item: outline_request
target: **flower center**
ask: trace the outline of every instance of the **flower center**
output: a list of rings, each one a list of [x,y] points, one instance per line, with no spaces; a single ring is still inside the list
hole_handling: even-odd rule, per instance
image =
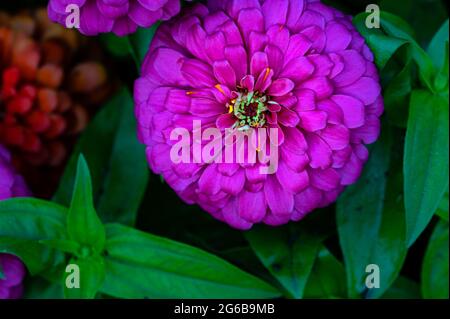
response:
[[[262,127],[266,124],[265,114],[268,109],[266,105],[267,100],[266,96],[256,91],[248,92],[242,92],[238,91],[238,96],[227,104],[227,106],[229,109],[229,113],[233,113],[237,120],[233,126],[233,128],[238,128],[238,130],[247,130],[251,128],[257,128]]]

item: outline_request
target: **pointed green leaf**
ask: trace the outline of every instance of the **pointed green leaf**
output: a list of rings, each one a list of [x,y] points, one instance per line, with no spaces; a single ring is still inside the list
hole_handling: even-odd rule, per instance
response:
[[[407,241],[410,246],[423,231],[438,208],[441,199],[448,186],[449,170],[448,164],[449,160],[449,113],[448,102],[440,96],[432,94],[426,91],[414,91],[411,98],[410,110],[405,144],[404,163],[403,169],[404,173],[404,181],[407,235]]]
[[[96,213],[95,209],[93,205],[91,180],[88,166],[83,156],[81,155],[78,162],[76,179],[75,177],[74,191],[71,203],[67,217],[67,229],[69,238],[76,241],[82,245],[94,248],[98,253],[102,251],[105,241],[105,232],[104,227]]]
[[[445,63],[445,55],[446,45],[449,41],[449,21],[448,18],[435,35],[429,45],[427,51],[434,63],[437,69],[441,69]]]
[[[122,298],[267,298],[276,297],[280,295],[275,289],[260,279],[249,274],[221,259],[197,248],[152,235],[124,226],[116,224],[106,225],[107,232],[106,255],[105,259],[106,273],[105,281],[101,291],[110,296]]]

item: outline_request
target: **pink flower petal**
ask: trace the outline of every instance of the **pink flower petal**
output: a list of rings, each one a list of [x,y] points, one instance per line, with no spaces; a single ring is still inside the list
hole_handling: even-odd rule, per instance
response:
[[[238,201],[238,215],[245,220],[253,223],[257,223],[261,221],[264,217],[266,213],[265,197],[263,192],[252,192],[244,191],[239,194]]]
[[[300,192],[306,188],[309,184],[309,177],[306,171],[303,171],[298,173],[288,167],[288,165],[283,162],[280,162],[276,175],[281,186],[295,194],[296,193]]]
[[[267,92],[269,95],[274,96],[282,96],[288,93],[293,89],[295,85],[290,79],[285,78],[281,78],[272,82],[272,83]]]
[[[326,127],[327,119],[327,113],[323,111],[309,111],[305,112],[299,112],[300,120],[301,120],[300,125],[301,127],[307,131],[312,132],[320,130],[325,128]]]
[[[310,134],[307,136],[308,148],[308,155],[311,160],[310,167],[315,168],[320,168],[325,169],[331,165],[331,158],[332,152],[328,144],[317,135],[315,134]]]
[[[364,105],[368,105],[375,102],[379,96],[381,91],[381,87],[379,83],[374,80],[374,79],[366,77],[362,77],[352,84],[344,87],[339,88],[337,91],[338,94],[342,94],[352,96],[362,101]]]
[[[340,107],[343,113],[344,117],[343,116],[344,123],[347,127],[351,128],[355,128],[364,125],[364,106],[362,102],[350,96],[344,95],[334,95],[331,99]]]
[[[290,192],[286,192],[279,183],[276,177],[271,174],[267,179],[264,188],[264,192],[267,204],[271,210],[274,215],[290,215],[294,207],[294,200],[293,196]]]

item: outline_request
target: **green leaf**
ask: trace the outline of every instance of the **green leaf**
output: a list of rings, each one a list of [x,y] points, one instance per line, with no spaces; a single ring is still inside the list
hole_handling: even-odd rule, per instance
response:
[[[385,67],[387,63],[396,52],[404,45],[409,42],[406,40],[388,36],[378,29],[374,28],[371,29],[367,28],[365,23],[368,13],[364,12],[359,14],[353,18],[353,23],[365,39],[367,44],[374,53],[375,62],[380,71]]]
[[[246,237],[256,254],[264,265],[286,290],[289,296],[295,298],[302,298],[304,290],[322,241],[326,238],[328,232],[323,230],[323,224],[317,222],[320,218],[320,211],[315,212],[299,224],[291,224],[280,227],[256,226],[251,230],[245,233]],[[331,219],[329,215],[324,212],[321,214],[328,219]]]
[[[399,276],[390,288],[382,297],[382,299],[421,299],[420,288],[419,284],[405,277]]]
[[[438,208],[436,212],[437,215],[444,220],[448,222],[449,220],[449,193],[448,188],[447,190],[444,194],[442,199],[441,200]]]
[[[445,51],[444,63],[442,67],[439,71],[437,76],[435,80],[435,86],[438,93],[443,95],[447,100],[448,102],[449,96],[449,43],[448,40],[445,44],[445,46],[444,53]]]
[[[390,80],[384,89],[384,94],[385,110],[390,123],[399,127],[406,128],[410,95],[412,91],[413,84],[412,73],[412,64],[411,61],[405,65],[403,69]]]
[[[79,158],[77,169],[77,174],[75,179],[74,190],[72,200],[67,217],[67,231],[70,239],[88,247],[92,247],[96,252],[100,253],[103,249],[105,241],[105,230],[103,225],[97,215],[93,205],[91,180],[88,166],[82,154]]]
[[[449,72],[449,20],[447,20],[440,29],[435,35],[430,44],[427,51],[433,60],[435,66],[439,73],[435,81],[435,85],[437,89],[447,95],[447,100],[448,98]]]
[[[66,273],[64,277],[64,295],[66,299],[93,299],[101,287],[105,277],[105,267],[103,258],[96,256],[90,256],[90,257],[71,260],[70,264],[77,265],[79,269],[79,288],[69,288],[66,281],[71,279],[67,277],[72,275],[70,273]]]
[[[405,203],[406,213],[407,237],[408,246],[412,244],[423,231],[438,208],[441,199],[448,186],[449,138],[448,140],[449,124],[448,119],[449,115],[448,102],[440,96],[417,90],[412,93],[405,145],[404,164],[403,168],[404,174]]]
[[[378,4],[384,11],[388,11],[401,17],[410,23],[416,34],[419,44],[427,44],[435,32],[447,17],[447,11],[443,1],[439,0],[403,0],[397,1],[387,0],[383,0]]]
[[[427,51],[437,69],[441,69],[445,63],[445,58],[446,42],[449,43],[449,20],[447,19],[433,38],[428,47]]]
[[[88,162],[92,174],[93,192],[98,214],[103,222],[118,222],[129,225],[134,225],[136,218],[137,212],[148,182],[149,175],[144,146],[140,144],[136,137],[136,127],[133,110],[133,101],[127,89],[123,89],[101,109],[81,137],[69,161],[54,200],[65,205],[69,205],[72,192],[78,155],[82,152]]]
[[[39,243],[40,243],[51,248],[58,250],[65,253],[69,253],[74,255],[78,254],[81,248],[80,244],[78,242],[70,240],[62,239],[49,239],[47,240],[40,240]]]
[[[418,66],[420,79],[430,90],[435,91],[435,79],[436,73],[431,59],[415,40],[413,31],[406,21],[395,15],[382,10],[380,17],[381,26],[385,33],[380,30],[374,29],[368,29],[365,25],[365,20],[368,14],[364,12],[355,17],[354,22],[358,30],[365,38],[369,46],[373,50],[375,57],[375,61],[380,69],[384,67],[397,50],[406,45],[413,59]]]
[[[113,33],[109,32],[111,33],[105,33],[100,35],[99,38],[101,42],[109,52],[113,55],[117,57],[125,57],[133,52],[131,52],[131,47],[128,36],[122,37],[118,36]]]
[[[431,58],[427,54],[414,39],[411,29],[407,23],[402,19],[392,14],[385,12],[381,12],[381,24],[383,28],[389,35],[402,39],[408,40],[410,44],[410,48],[412,56],[419,68],[419,73],[420,77],[423,82],[430,90],[434,90],[434,82],[435,72]]]
[[[136,121],[134,117],[132,97],[127,92],[124,95],[122,109],[123,109],[111,154],[109,174],[105,177],[102,196],[98,200],[97,208],[104,222],[118,222],[124,224],[131,225],[135,224],[137,214],[148,183],[149,175],[148,165],[145,156],[145,147],[138,140],[136,134]]]
[[[122,298],[267,298],[280,296],[278,292],[271,286],[259,279],[239,269],[225,261],[215,256],[193,247],[163,238],[141,232],[125,226],[112,224],[106,226],[107,236],[105,264],[106,268],[106,277],[101,291],[110,296]]]
[[[100,37],[101,41],[109,52],[118,57],[123,57],[129,55],[131,55],[138,69],[139,69],[147,53],[154,35],[160,23],[155,23],[149,28],[139,28],[132,34],[128,36],[121,37],[117,36],[112,33],[105,34]]]
[[[401,39],[405,39],[410,41],[414,41],[414,35],[415,37],[414,31],[408,23],[403,19],[395,15],[385,11],[381,11],[381,26],[388,34]]]
[[[366,164],[362,175],[356,184],[348,187],[337,202],[337,218],[339,238],[346,268],[348,293],[350,298],[366,297],[373,298],[380,296],[391,284],[399,272],[406,253],[404,215],[402,205],[401,189],[402,181],[401,177],[394,173],[399,171],[394,164],[390,169],[390,157],[392,141],[392,134],[388,129],[384,128],[380,139],[372,148],[369,160]],[[377,264],[382,271],[380,278],[380,287],[369,290],[365,287],[366,266],[370,264]],[[392,175],[388,183],[386,177]],[[391,163],[398,163],[397,159]]]
[[[25,263],[31,274],[36,274],[63,261],[64,255],[39,244],[39,240],[65,237],[65,221],[67,209],[53,203],[31,198],[14,198],[8,200],[0,201],[0,252],[9,253],[16,255]]]
[[[320,298],[327,299],[345,298],[347,296],[346,289],[346,278],[345,270],[341,262],[331,254],[327,248],[321,247],[320,251],[314,265],[306,286],[305,289],[304,297],[310,299],[316,299]]]
[[[430,239],[422,266],[421,285],[422,294],[424,298],[431,298],[448,299],[449,297],[449,227],[448,223],[444,221],[440,221],[436,226]]]
[[[369,160],[366,164],[362,175],[359,179],[357,183],[347,188],[338,200],[336,209],[339,238],[347,273],[347,282],[349,297],[354,298],[360,297],[365,290],[364,279],[366,275],[365,270],[366,266],[372,263],[370,259],[371,251],[372,246],[378,235],[378,231],[381,224],[386,185],[386,174],[388,170],[389,162],[389,144],[382,139],[380,139],[371,150],[371,154]]]
[[[380,227],[376,239],[372,244],[370,262],[379,266],[381,271],[380,282],[380,288],[375,288],[367,290],[365,298],[376,298],[381,297],[386,290],[392,285],[400,272],[407,254],[405,212],[403,190],[402,158],[402,153],[396,151],[403,141],[400,132],[394,131],[394,139],[391,154],[391,162],[387,177],[387,181],[384,205]]]
[[[131,47],[137,66],[140,67],[149,49],[152,40],[157,30],[159,23],[155,23],[152,27],[148,28],[138,28],[136,32],[129,36],[129,40]]]

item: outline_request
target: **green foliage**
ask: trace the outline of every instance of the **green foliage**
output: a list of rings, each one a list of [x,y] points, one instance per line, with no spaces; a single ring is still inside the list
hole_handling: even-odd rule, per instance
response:
[[[447,19],[433,38],[428,47],[427,52],[430,56],[436,68],[439,69],[443,68],[448,61],[448,56],[446,60],[445,54],[446,50],[446,43],[448,46],[449,38],[449,20]]]
[[[389,129],[385,128],[380,139],[371,150],[371,155],[362,175],[356,184],[349,187],[340,197],[337,204],[337,219],[340,244],[343,252],[346,269],[348,293],[350,298],[367,297],[378,297],[389,287],[400,271],[406,252],[404,217],[404,212],[401,200],[401,178],[398,174],[398,165],[390,157],[392,146],[392,134]],[[384,272],[380,279],[380,288],[368,291],[365,285],[366,266],[370,264],[376,264]]]
[[[122,89],[119,93],[110,100],[98,113],[81,137],[70,159],[60,183],[59,188],[54,196],[54,200],[64,205],[69,205],[73,187],[78,156],[83,153],[91,169],[92,174],[94,202],[101,218],[105,222],[115,221],[130,225],[135,223],[137,212],[146,188],[149,175],[145,158],[144,146],[140,144],[136,137],[136,125],[133,112],[133,103],[132,98],[126,89]]]
[[[421,287],[423,298],[436,298],[449,299],[449,227],[448,222],[440,221],[436,226],[431,237],[422,266],[422,279]]]
[[[304,297],[310,299],[339,299],[347,297],[346,280],[346,275],[344,267],[340,261],[325,247],[322,246],[316,259],[305,289]]]
[[[70,262],[70,264],[78,265],[80,273],[80,278],[79,289],[69,288],[64,284],[64,294],[65,298],[70,299],[93,299],[101,287],[103,283],[105,276],[105,266],[103,258],[97,255],[73,259]]]
[[[20,199],[16,198],[3,201],[0,201],[0,252],[15,254],[21,258],[27,265],[28,270],[33,274],[37,274],[49,267],[55,266],[59,263],[63,261],[61,254],[51,250],[39,243],[40,240],[48,239],[65,238],[65,218],[67,209],[63,207],[53,203],[31,198]]]
[[[449,220],[449,196],[448,187],[447,190],[444,194],[441,200],[438,208],[436,212],[437,215],[444,220],[448,222]]]
[[[278,280],[289,293],[289,296],[296,298],[301,298],[308,278],[312,269],[320,244],[320,239],[312,235],[298,231],[296,232],[286,227],[274,228],[269,228],[255,227],[255,229],[249,232],[247,235],[251,245],[263,263]],[[266,241],[270,238],[269,242]]]
[[[117,36],[112,33],[105,34],[101,36],[101,40],[104,45],[109,52],[118,57],[125,57],[129,55],[133,58],[137,68],[139,69],[142,63],[149,48],[152,39],[157,29],[159,24],[157,23],[149,28],[138,28],[136,32],[130,35],[122,37]]]
[[[68,237],[80,244],[80,246],[92,247],[96,252],[100,252],[103,250],[105,242],[105,230],[95,211],[94,205],[93,205],[91,180],[89,170],[86,162],[83,156],[80,156],[77,167],[77,172],[72,199],[67,218],[67,229]]]
[[[148,190],[149,174],[144,147],[137,139],[132,96],[125,86],[100,109],[78,141],[52,202],[29,198],[17,198],[0,202],[0,252],[15,254],[23,260],[31,275],[26,280],[26,298],[275,298],[448,298],[449,204],[448,190],[449,110],[449,24],[444,2],[437,0],[376,1],[381,7],[381,28],[367,29],[365,5],[371,1],[326,0],[331,4],[354,15],[353,22],[372,50],[383,88],[385,114],[382,118],[382,137],[373,145],[369,146],[370,156],[357,183],[347,188],[334,206],[315,211],[301,221],[280,227],[256,226],[248,233],[234,230],[210,217],[198,207],[185,205],[155,176]],[[117,63],[133,60],[139,70],[157,29],[156,24],[149,28],[139,28],[135,34],[124,37],[106,34],[98,38]],[[407,255],[411,248],[420,249],[425,246],[424,259],[412,261],[421,266],[420,283],[410,279]],[[76,264],[80,270],[80,289],[70,289],[65,285],[67,264]],[[365,284],[369,263],[380,267],[380,288],[368,289]],[[0,280],[4,274],[0,266]]]
[[[74,189],[69,210],[49,202],[25,198],[19,198],[0,202],[0,243],[1,251],[11,252],[21,257],[28,268],[35,274],[49,269],[65,260],[70,260],[68,264],[78,265],[80,279],[79,288],[71,288],[66,285],[67,273],[63,276],[61,284],[66,298],[86,299],[95,297],[99,291],[112,297],[131,298],[157,297],[188,298],[224,297],[231,298],[265,298],[276,297],[281,294],[270,285],[262,280],[237,268],[223,259],[191,246],[142,232],[126,226],[117,224],[106,224],[106,231],[93,206],[90,173],[86,162],[81,154],[78,161]],[[59,277],[55,274],[46,276],[51,280]],[[20,210],[22,215],[17,215]]]
[[[411,245],[424,229],[437,209],[441,199],[448,186],[449,142],[449,114],[448,101],[438,95],[434,95],[426,91],[413,91],[411,99],[409,118],[405,144],[404,165],[404,176],[406,219],[408,244]]]
[[[108,253],[105,259],[107,274],[102,290],[106,294],[116,297],[127,298],[262,298],[275,297],[280,294],[273,288],[261,280],[242,271],[221,259],[196,248],[119,225],[108,225],[107,230],[108,239],[106,249]]]
[[[303,298],[304,290],[323,240],[330,234],[329,221],[331,216],[326,211],[322,211],[313,216],[307,217],[303,223],[288,225],[276,228],[267,226],[256,226],[250,231],[246,233],[246,237],[250,243],[252,248],[263,264],[279,282],[287,292],[287,296],[294,298]]]

